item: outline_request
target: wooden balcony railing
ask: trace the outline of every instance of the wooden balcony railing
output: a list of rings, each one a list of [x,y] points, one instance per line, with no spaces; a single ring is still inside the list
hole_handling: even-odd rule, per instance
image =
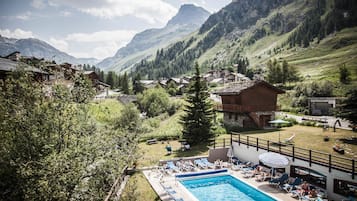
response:
[[[279,107],[275,105],[264,105],[256,106],[246,105],[228,104],[219,104],[215,105],[215,110],[225,112],[246,112],[265,111],[275,111],[279,110]]]

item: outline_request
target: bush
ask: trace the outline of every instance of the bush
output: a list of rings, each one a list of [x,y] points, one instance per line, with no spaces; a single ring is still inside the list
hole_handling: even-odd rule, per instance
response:
[[[162,113],[166,112],[169,106],[169,96],[167,92],[164,89],[160,88],[152,88],[152,89],[145,90],[143,94],[140,94],[137,96],[139,105],[142,111],[147,113],[148,118],[149,117],[153,117],[157,116]]]

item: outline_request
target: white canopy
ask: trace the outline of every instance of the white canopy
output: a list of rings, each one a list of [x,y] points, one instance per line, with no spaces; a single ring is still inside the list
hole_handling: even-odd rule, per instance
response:
[[[259,160],[264,164],[273,168],[283,168],[289,165],[290,162],[288,158],[280,154],[272,152],[268,152],[259,155]]]

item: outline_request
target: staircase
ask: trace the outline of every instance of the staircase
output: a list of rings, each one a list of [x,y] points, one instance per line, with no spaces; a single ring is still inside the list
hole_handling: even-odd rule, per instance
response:
[[[252,121],[253,119],[253,121],[259,129],[261,127],[260,124],[259,116],[254,112],[249,112],[247,115],[249,116]]]

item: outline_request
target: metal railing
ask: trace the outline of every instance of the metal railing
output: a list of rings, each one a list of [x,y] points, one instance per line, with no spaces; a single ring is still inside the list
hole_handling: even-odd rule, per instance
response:
[[[230,147],[234,141],[240,145],[238,146],[245,145],[249,148],[254,147],[258,152],[260,148],[269,152],[274,152],[282,154],[287,156],[292,157],[292,161],[299,159],[308,162],[310,167],[312,164],[316,164],[328,167],[330,173],[332,169],[339,170],[345,172],[350,173],[353,180],[357,172],[356,164],[354,159],[349,158],[341,156],[334,155],[327,153],[319,151],[307,149],[285,144],[281,142],[271,141],[259,138],[246,135],[238,134],[231,135],[231,138],[221,139],[217,139],[211,142],[211,147],[215,148],[222,147]]]

